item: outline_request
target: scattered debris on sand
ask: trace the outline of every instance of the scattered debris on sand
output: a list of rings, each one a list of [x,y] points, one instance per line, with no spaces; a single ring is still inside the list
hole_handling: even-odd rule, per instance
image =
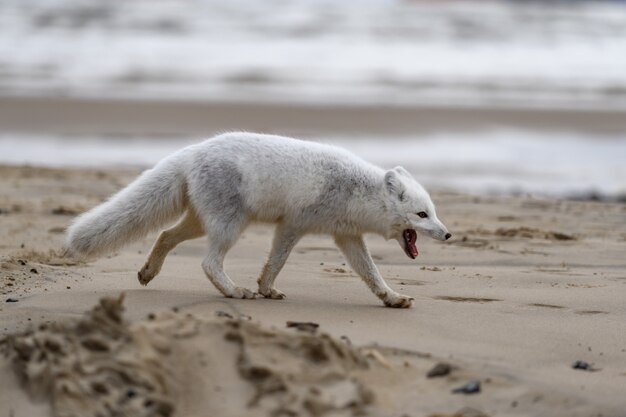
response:
[[[40,289],[51,283],[56,282],[59,278],[63,279],[72,276],[76,277],[81,276],[80,273],[72,271],[70,272],[57,266],[66,265],[74,265],[77,263],[56,256],[56,252],[50,251],[50,255],[45,255],[41,252],[29,251],[25,252],[24,251],[15,256],[0,256],[0,295],[18,298],[26,295],[30,293],[35,289]]]
[[[286,323],[286,327],[289,328],[295,328],[296,330],[308,332],[315,333],[319,327],[319,323],[309,322],[305,322],[287,321]]]
[[[561,232],[547,231],[543,231],[538,229],[526,227],[517,227],[515,228],[500,228],[495,231],[495,235],[506,237],[520,237],[532,239],[535,238],[550,240],[566,241],[569,240],[576,240],[576,236],[569,235]]]
[[[439,300],[443,300],[455,302],[459,302],[484,303],[502,301],[501,299],[490,298],[476,297],[471,297],[451,296],[436,296],[432,298]]]
[[[61,215],[74,216],[86,210],[82,207],[79,207],[73,208],[62,205],[59,206],[51,210],[51,214],[56,215]]]
[[[79,260],[73,258],[65,255],[62,251],[51,250],[46,251],[26,250],[20,251],[11,258],[14,260],[24,262],[30,262],[53,266],[72,266],[82,264]]]

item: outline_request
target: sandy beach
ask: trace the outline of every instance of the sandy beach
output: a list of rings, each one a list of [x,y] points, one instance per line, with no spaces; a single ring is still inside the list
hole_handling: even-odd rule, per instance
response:
[[[350,417],[626,417],[626,132],[626,9],[623,2],[407,1],[330,2],[305,0],[224,2],[2,0],[0,8],[0,417]],[[277,134],[336,145],[384,169],[402,166],[431,192],[439,217],[453,235],[446,243],[418,235],[419,257],[410,259],[396,241],[366,235],[367,245],[383,277],[395,291],[415,298],[412,309],[386,309],[348,265],[329,236],[305,236],[293,250],[275,285],[287,299],[236,300],[224,298],[205,276],[201,264],[207,250],[206,237],[185,242],[170,253],[159,276],[143,287],[137,277],[157,236],[156,232],[110,255],[87,261],[67,257],[64,248],[65,231],[76,216],[100,204],[162,158],[189,144],[232,130]],[[226,258],[225,269],[236,284],[253,290],[272,243],[273,226],[256,223],[248,228]]]
[[[623,394],[626,381],[626,309],[623,295],[626,290],[626,207],[618,204],[509,197],[481,197],[448,193],[433,193],[440,217],[455,236],[446,244],[419,237],[420,254],[416,262],[407,258],[396,243],[372,236],[366,240],[382,274],[395,289],[416,298],[412,310],[385,309],[350,269],[328,236],[308,236],[299,243],[276,283],[287,296],[286,300],[225,300],[203,275],[200,264],[206,244],[203,238],[181,244],[167,259],[162,273],[144,289],[135,276],[155,238],[155,234],[111,256],[84,264],[61,257],[64,230],[75,215],[97,204],[133,179],[138,170],[66,169],[2,166],[0,170],[0,280],[1,284],[0,331],[3,338],[0,379],[0,400],[3,415],[15,416],[60,415],[85,415],[81,410],[115,405],[131,415],[241,416],[248,415],[328,415],[425,416],[478,415],[501,416],[622,416],[626,405]],[[260,225],[249,228],[227,258],[226,269],[237,283],[253,288],[271,241],[272,227]],[[428,379],[427,372],[441,361],[453,367],[448,375]],[[480,381],[481,393],[456,394],[451,391],[471,381]],[[285,328],[287,321],[319,323],[317,332]],[[108,379],[95,383],[89,369],[108,368]],[[574,361],[587,361],[591,370],[572,369]],[[96,313],[85,315],[108,296]],[[125,379],[114,371],[124,367]],[[123,292],[123,307],[115,303]]]

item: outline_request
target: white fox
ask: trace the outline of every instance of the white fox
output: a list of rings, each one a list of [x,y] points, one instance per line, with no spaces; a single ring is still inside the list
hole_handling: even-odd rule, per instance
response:
[[[345,150],[329,145],[270,135],[247,133],[229,133],[187,147],[165,158],[107,201],[78,217],[68,229],[66,248],[73,254],[88,257],[109,253],[181,217],[176,225],[160,234],[145,264],[138,274],[139,282],[145,286],[158,274],[168,252],[181,242],[208,234],[209,239],[208,253],[201,265],[209,279],[224,296],[235,298],[255,298],[256,292],[235,285],[223,269],[224,257],[249,223],[256,222],[276,223],[276,229],[270,254],[258,280],[258,293],[267,298],[281,299],[286,296],[274,286],[275,279],[293,248],[302,236],[308,233],[331,234],[352,267],[386,306],[404,308],[412,306],[413,298],[398,293],[389,287],[376,268],[363,239],[363,233],[376,233],[388,239],[395,238],[409,257],[415,259],[418,253],[415,243],[417,230],[439,240],[447,240],[451,235],[437,217],[429,194],[402,166],[386,171],[366,162]]]

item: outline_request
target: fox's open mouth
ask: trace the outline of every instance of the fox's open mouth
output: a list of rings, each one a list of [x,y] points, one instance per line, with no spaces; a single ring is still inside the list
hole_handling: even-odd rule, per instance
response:
[[[418,251],[416,246],[417,234],[414,229],[405,229],[403,232],[403,236],[405,244],[404,248],[406,253],[411,259],[415,259],[418,255]]]

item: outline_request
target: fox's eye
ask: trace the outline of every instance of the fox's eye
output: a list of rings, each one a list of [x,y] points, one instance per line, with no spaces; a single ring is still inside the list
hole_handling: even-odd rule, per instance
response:
[[[426,212],[422,211],[423,212],[418,212],[417,215],[421,218],[427,218],[428,216],[428,214]]]

